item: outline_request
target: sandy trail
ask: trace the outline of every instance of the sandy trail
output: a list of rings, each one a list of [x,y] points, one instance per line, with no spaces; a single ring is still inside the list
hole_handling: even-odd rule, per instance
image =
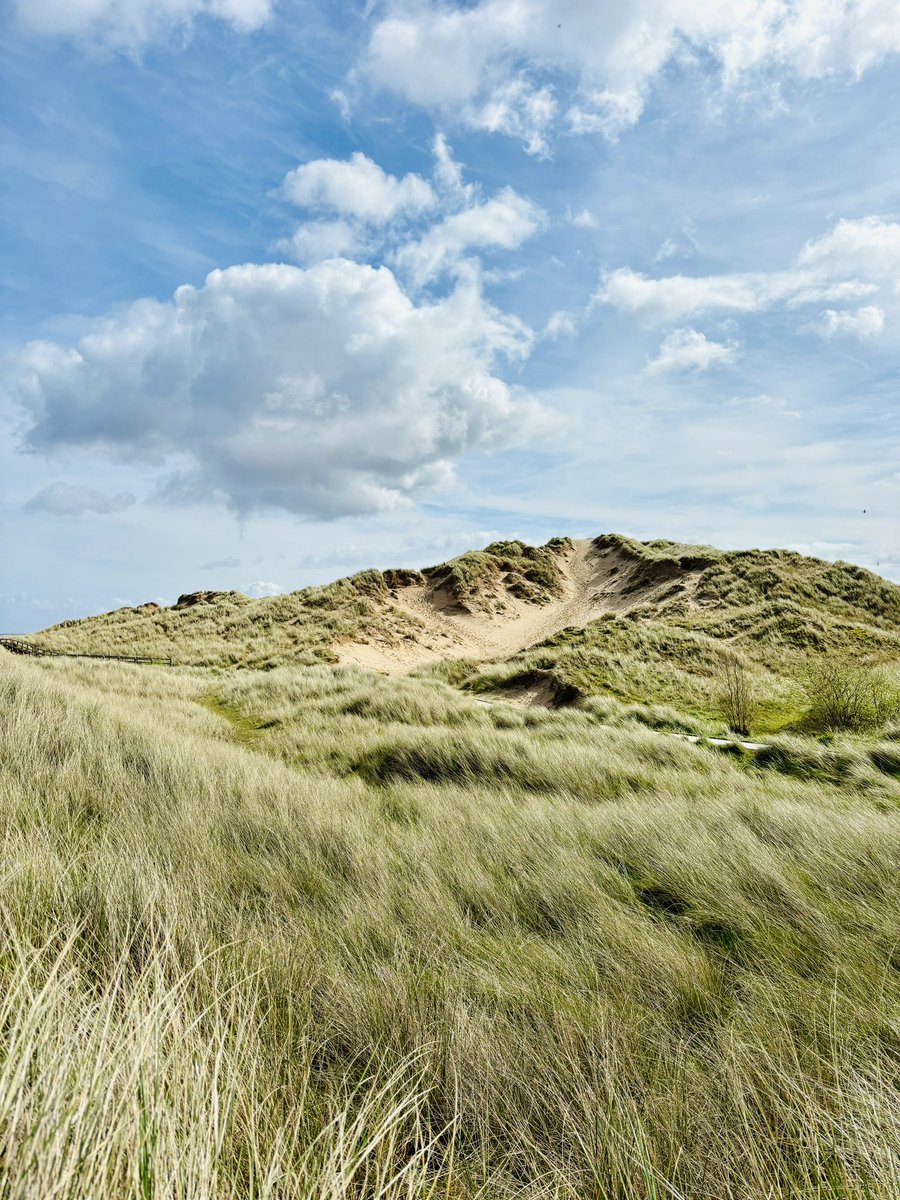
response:
[[[472,614],[443,611],[424,587],[408,587],[399,590],[392,605],[417,624],[417,636],[397,645],[376,642],[347,644],[339,647],[339,660],[344,663],[353,663],[388,673],[402,673],[426,662],[457,658],[490,659],[507,657],[541,642],[567,627],[585,625],[603,613],[621,607],[620,597],[604,592],[604,585],[608,583],[610,564],[603,563],[589,539],[574,541],[572,549],[557,562],[563,577],[563,596],[545,605],[536,605],[509,596],[503,614]]]

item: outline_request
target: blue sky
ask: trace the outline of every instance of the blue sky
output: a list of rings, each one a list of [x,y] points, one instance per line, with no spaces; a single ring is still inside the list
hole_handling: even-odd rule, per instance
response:
[[[642,0],[476,0],[460,5],[400,0],[365,5],[267,0],[16,0],[0,7],[2,150],[2,517],[5,554],[0,589],[0,631],[28,631],[65,618],[205,587],[280,592],[373,565],[427,564],[499,536],[587,535],[609,530],[731,546],[776,545],[861,563],[900,580],[900,14],[893,3]]]

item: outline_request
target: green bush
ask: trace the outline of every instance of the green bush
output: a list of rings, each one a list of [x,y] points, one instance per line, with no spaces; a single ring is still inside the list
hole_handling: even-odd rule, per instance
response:
[[[838,730],[861,731],[879,729],[900,712],[900,697],[876,668],[853,660],[845,655],[833,654],[816,658],[807,669],[803,682],[809,701],[806,723],[810,730]]]

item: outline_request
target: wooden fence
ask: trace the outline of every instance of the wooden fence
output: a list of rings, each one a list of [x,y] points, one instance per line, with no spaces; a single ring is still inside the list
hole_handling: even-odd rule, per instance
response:
[[[62,651],[44,647],[34,643],[15,638],[2,637],[0,641],[0,646],[10,652],[21,655],[83,658],[131,662],[131,663],[172,666],[174,661],[170,658],[159,658],[146,656],[80,653]]]

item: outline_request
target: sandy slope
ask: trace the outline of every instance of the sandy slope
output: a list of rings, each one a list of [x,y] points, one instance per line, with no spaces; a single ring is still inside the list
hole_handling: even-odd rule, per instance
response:
[[[671,581],[650,582],[636,591],[628,590],[633,577],[634,562],[617,550],[598,551],[590,539],[575,541],[571,550],[559,559],[565,591],[558,600],[540,606],[509,596],[502,614],[473,614],[448,610],[424,587],[399,588],[392,605],[416,624],[416,635],[394,645],[387,641],[345,644],[339,648],[339,661],[389,673],[401,673],[423,663],[449,658],[468,658],[483,660],[508,657],[548,638],[566,627],[582,627],[606,612],[623,610],[651,599]]]

